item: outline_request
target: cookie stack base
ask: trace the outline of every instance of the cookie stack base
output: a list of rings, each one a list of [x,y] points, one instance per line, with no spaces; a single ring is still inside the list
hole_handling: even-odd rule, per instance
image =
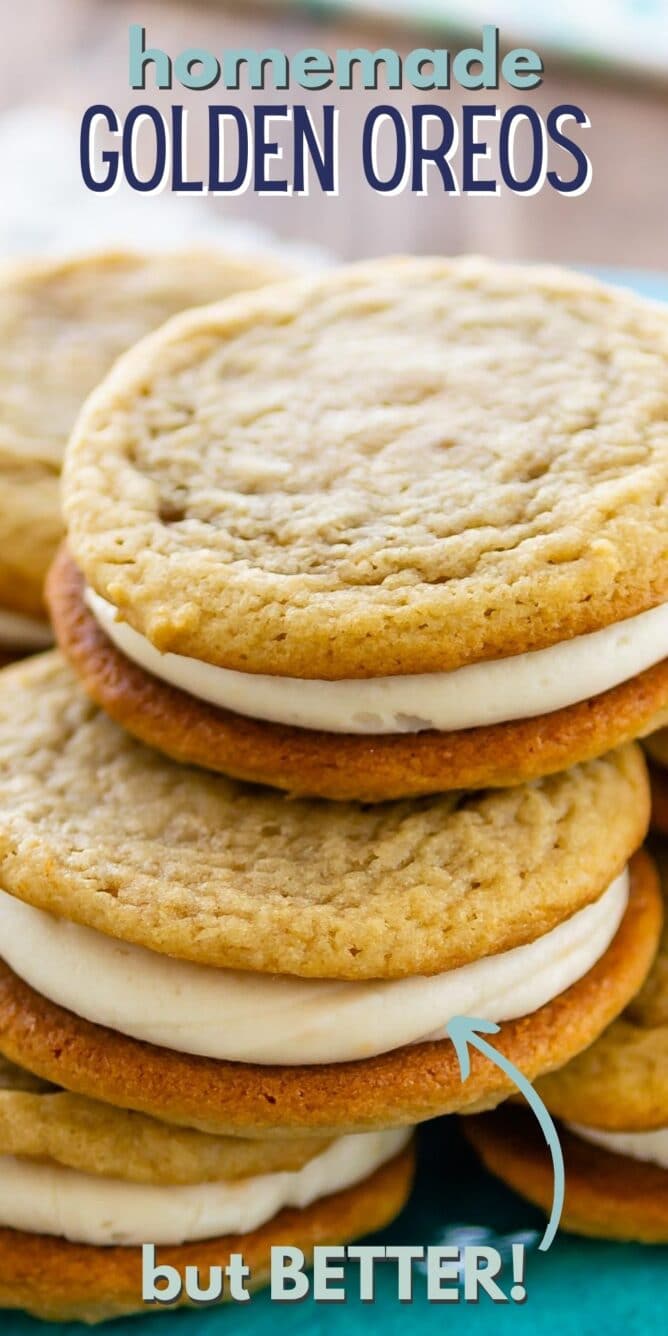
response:
[[[660,1167],[607,1151],[581,1139],[561,1126],[559,1132],[565,1162],[566,1186],[562,1227],[575,1233],[597,1238],[652,1244],[668,1243],[668,1171]],[[510,1187],[547,1212],[552,1208],[554,1178],[551,1158],[540,1129],[533,1115],[525,1110],[505,1108],[494,1113],[462,1120],[464,1131],[486,1168]]]
[[[0,1308],[19,1308],[48,1321],[81,1321],[92,1323],[145,1310],[141,1297],[141,1251],[136,1248],[98,1248],[70,1243],[61,1239],[0,1228]],[[289,1244],[300,1248],[309,1259],[316,1245],[339,1244],[383,1228],[401,1211],[411,1189],[415,1155],[410,1147],[358,1185],[320,1200],[308,1208],[284,1210],[265,1225],[247,1235],[221,1238],[156,1251],[156,1263],[171,1265],[183,1275],[186,1265],[199,1267],[201,1283],[206,1286],[209,1266],[225,1266],[231,1253],[241,1253],[251,1272],[246,1288],[259,1289],[268,1282],[272,1247]]]

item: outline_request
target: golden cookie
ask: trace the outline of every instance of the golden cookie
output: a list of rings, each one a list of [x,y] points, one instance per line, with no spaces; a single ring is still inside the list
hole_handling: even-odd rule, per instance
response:
[[[566,1176],[563,1228],[587,1236],[645,1243],[668,1243],[668,1171],[658,1166],[604,1151],[560,1127],[559,1134],[564,1155]],[[554,1190],[554,1176],[552,1162],[540,1129],[532,1113],[526,1110],[507,1107],[494,1113],[461,1121],[464,1132],[488,1169],[513,1189],[547,1212],[551,1209]]]
[[[101,1248],[74,1244],[56,1238],[0,1229],[0,1308],[23,1308],[37,1317],[55,1322],[94,1322],[145,1310],[141,1296],[141,1254],[138,1248],[118,1247]],[[399,1213],[409,1193],[413,1175],[413,1151],[409,1148],[361,1183],[320,1200],[305,1209],[286,1209],[252,1233],[159,1249],[156,1262],[176,1267],[183,1276],[186,1265],[200,1268],[204,1285],[211,1265],[226,1265],[231,1253],[242,1253],[252,1277],[247,1288],[258,1289],[268,1282],[272,1246],[292,1245],[301,1249],[308,1259],[315,1245],[339,1244],[384,1227]]]
[[[43,1077],[90,1097],[214,1133],[251,1136],[325,1134],[417,1123],[443,1113],[491,1108],[512,1093],[512,1082],[501,1069],[477,1052],[471,1054],[471,1075],[463,1084],[454,1048],[449,1040],[423,1042],[361,1061],[312,1066],[273,1067],[198,1058],[143,1043],[83,1020],[46,1000],[0,963],[0,1049],[11,1059]],[[661,895],[651,860],[641,852],[631,862],[631,896],[622,924],[606,953],[583,978],[534,1013],[503,1024],[493,1044],[531,1079],[561,1066],[593,1041],[639,990],[654,957],[661,927]]]
[[[162,1121],[73,1094],[46,1082],[0,1057],[0,1154],[49,1160],[88,1173],[132,1182],[163,1185],[235,1180],[268,1173],[298,1170],[323,1149],[328,1142],[312,1137],[267,1140],[211,1136],[194,1130],[172,1126]]]
[[[83,402],[120,353],[178,311],[286,276],[286,268],[269,259],[239,258],[208,250],[146,255],[116,252],[71,259],[5,264],[0,275],[0,607],[38,618],[43,617],[42,584],[61,535],[59,473],[65,442]]]
[[[668,721],[668,521],[663,503],[668,479],[668,316],[662,307],[559,269],[499,265],[482,259],[382,259],[291,282],[176,318],[122,359],[85,406],[70,442],[63,478],[69,552],[87,587],[71,601],[72,574],[61,568],[51,586],[52,609],[61,643],[94,698],[137,734],[173,757],[300,794],[374,801],[453,789],[517,783],[593,757]],[[119,653],[81,624],[83,598]]]
[[[360,980],[436,974],[533,941],[602,896],[642,841],[650,817],[646,766],[640,749],[631,744],[603,758],[519,788],[471,794],[456,793],[377,807],[294,801],[171,762],[130,738],[90,703],[57,652],[5,669],[0,677],[0,886],[15,897],[118,939],[200,964],[314,978]]]

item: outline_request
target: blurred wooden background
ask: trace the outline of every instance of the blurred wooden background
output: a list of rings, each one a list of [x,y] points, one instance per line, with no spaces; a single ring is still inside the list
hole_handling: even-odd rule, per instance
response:
[[[284,236],[321,243],[342,256],[353,257],[389,251],[438,252],[477,250],[501,256],[668,268],[668,172],[665,166],[668,135],[668,98],[665,88],[595,76],[583,66],[568,68],[547,61],[544,87],[529,96],[539,111],[564,101],[578,103],[589,115],[593,127],[581,138],[595,166],[591,190],[577,199],[560,198],[548,187],[535,197],[451,198],[437,192],[424,197],[376,195],[365,182],[358,164],[362,121],[378,94],[352,91],[341,95],[341,144],[345,170],[340,197],[255,198],[250,192],[235,199],[202,201],[202,207],[220,208],[236,221],[251,217]],[[190,45],[206,46],[217,53],[226,47],[280,45],[290,52],[306,47],[396,46],[401,52],[417,45],[449,45],[443,34],[355,25],[238,3],[226,5],[216,0],[58,0],[5,0],[3,7],[0,109],[31,102],[70,110],[77,119],[92,101],[110,102],[121,112],[137,100],[184,101],[199,118],[208,97],[251,105],[257,94],[196,93],[132,94],[127,85],[127,27],[141,21],[148,29],[148,40],[174,55]],[[265,102],[331,100],[333,94],[308,94],[296,89],[260,95]],[[381,95],[404,109],[417,99],[437,100],[410,88]],[[496,100],[504,107],[523,97],[503,88],[497,95],[474,95],[474,100]],[[453,110],[463,101],[459,88],[444,96]]]

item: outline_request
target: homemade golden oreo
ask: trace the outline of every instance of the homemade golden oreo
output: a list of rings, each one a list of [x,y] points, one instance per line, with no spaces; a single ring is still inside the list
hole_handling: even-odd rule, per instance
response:
[[[417,1123],[442,1114],[493,1108],[514,1092],[514,1084],[504,1071],[477,1051],[471,1053],[471,1076],[463,1083],[455,1048],[447,1038],[414,1043],[363,1060],[284,1066],[214,1060],[148,1044],[85,1020],[45,998],[0,963],[0,1047],[9,1057],[49,1080],[63,1082],[70,1089],[99,1100],[215,1134],[252,1137],[336,1134]],[[652,963],[660,927],[660,898],[652,865],[645,856],[637,855],[632,862],[631,895],[623,922],[607,951],[581,979],[532,1013],[504,1022],[493,1044],[531,1080],[557,1068],[594,1041],[639,988]]]
[[[508,1078],[481,1057],[465,1085],[445,1026],[454,1014],[483,1014],[503,1022],[499,1042],[530,1077],[553,1069],[590,1043],[636,993],[649,969],[660,931],[660,895],[651,861],[635,853],[648,826],[649,798],[644,758],[636,745],[514,790],[448,795],[376,807],[294,800],[170,762],[123,732],[91,703],[56,652],[6,670],[0,677],[0,956],[0,1047],[8,1058],[69,1090],[210,1132],[257,1135],[381,1128],[467,1107],[490,1107],[508,1094]]]
[[[22,1308],[37,1317],[54,1322],[84,1321],[90,1323],[147,1310],[142,1300],[141,1250],[136,1247],[92,1247],[53,1237],[0,1228],[0,1308]],[[245,1285],[251,1293],[269,1282],[272,1247],[284,1247],[287,1239],[310,1259],[316,1245],[340,1244],[385,1227],[400,1212],[409,1194],[413,1177],[413,1154],[409,1147],[361,1182],[320,1199],[301,1209],[286,1209],[251,1232],[158,1249],[155,1263],[175,1267],[184,1280],[186,1267],[199,1267],[205,1285],[209,1266],[227,1266],[231,1255],[241,1253],[251,1273]]]
[[[551,1113],[559,1117],[566,1167],[565,1225],[579,1233],[648,1242],[668,1242],[668,923],[665,924],[658,954],[646,982],[619,1018],[588,1048],[563,1067],[538,1080],[535,1087]],[[551,1202],[550,1171],[540,1142],[524,1112],[502,1114],[465,1123],[465,1130],[489,1167],[512,1186],[548,1210]],[[668,886],[668,866],[664,855],[659,859],[664,889]]]
[[[52,573],[50,601],[60,643],[91,695],[121,723],[173,757],[303,794],[376,800],[458,788],[513,784],[567,767],[659,726],[668,718],[668,521],[661,501],[668,479],[664,410],[668,401],[668,318],[661,308],[583,277],[548,268],[500,266],[480,259],[375,261],[267,289],[173,320],[120,361],[82,412],[67,452],[64,493],[69,552]]]
[[[247,1288],[255,1290],[268,1281],[270,1245],[291,1242],[309,1254],[314,1243],[341,1243],[388,1223],[402,1207],[411,1187],[413,1161],[410,1128],[328,1140],[315,1138],[256,1140],[215,1137],[97,1103],[40,1081],[27,1072],[0,1059],[0,1306],[25,1308],[36,1316],[50,1319],[95,1321],[143,1309],[141,1245],[150,1241],[158,1245],[158,1262],[175,1267],[184,1281],[185,1266],[201,1268],[203,1285],[209,1265],[226,1265],[232,1252],[241,1252],[251,1271]]]
[[[659,1244],[668,1242],[668,1171],[652,1163],[636,1161],[606,1151],[559,1127],[559,1133],[565,1164],[565,1201],[561,1219],[562,1227],[577,1234],[620,1241]],[[533,1114],[527,1110],[507,1108],[462,1121],[464,1131],[486,1168],[512,1188],[548,1213],[552,1207],[554,1192],[554,1170],[544,1139]]]
[[[43,599],[43,581],[62,533],[59,496],[59,474],[65,442],[85,398],[105,374],[120,353],[176,312],[285,276],[286,268],[269,259],[237,258],[212,250],[151,253],[114,252],[88,255],[73,259],[5,263],[0,273],[0,648],[23,650],[39,648],[48,640]]]

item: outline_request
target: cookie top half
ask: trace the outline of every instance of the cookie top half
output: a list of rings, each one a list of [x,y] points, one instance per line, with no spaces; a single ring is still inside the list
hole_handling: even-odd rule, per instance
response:
[[[668,599],[668,312],[632,295],[560,269],[504,266],[477,259],[417,259],[369,262],[251,294],[174,320],[124,358],[84,408],[67,454],[64,497],[71,552],[89,584],[157,647],[229,668],[285,676],[336,679],[438,671],[549,646],[640,613]]]
[[[239,258],[212,250],[153,253],[114,252],[93,254],[73,259],[10,263],[0,268],[0,605],[30,614],[40,612],[43,579],[61,533],[58,480],[65,443],[84,400],[122,352],[177,312],[286,275],[285,266],[255,257]]]
[[[641,751],[633,744],[572,770],[509,790],[440,796],[374,806],[298,800],[171,762],[125,734],[90,702],[57,652],[5,669],[0,675],[0,887],[14,896],[69,920],[174,957],[216,966],[317,978],[388,978],[437,973],[532,941],[601,896],[642,841],[649,818],[648,782]]]

